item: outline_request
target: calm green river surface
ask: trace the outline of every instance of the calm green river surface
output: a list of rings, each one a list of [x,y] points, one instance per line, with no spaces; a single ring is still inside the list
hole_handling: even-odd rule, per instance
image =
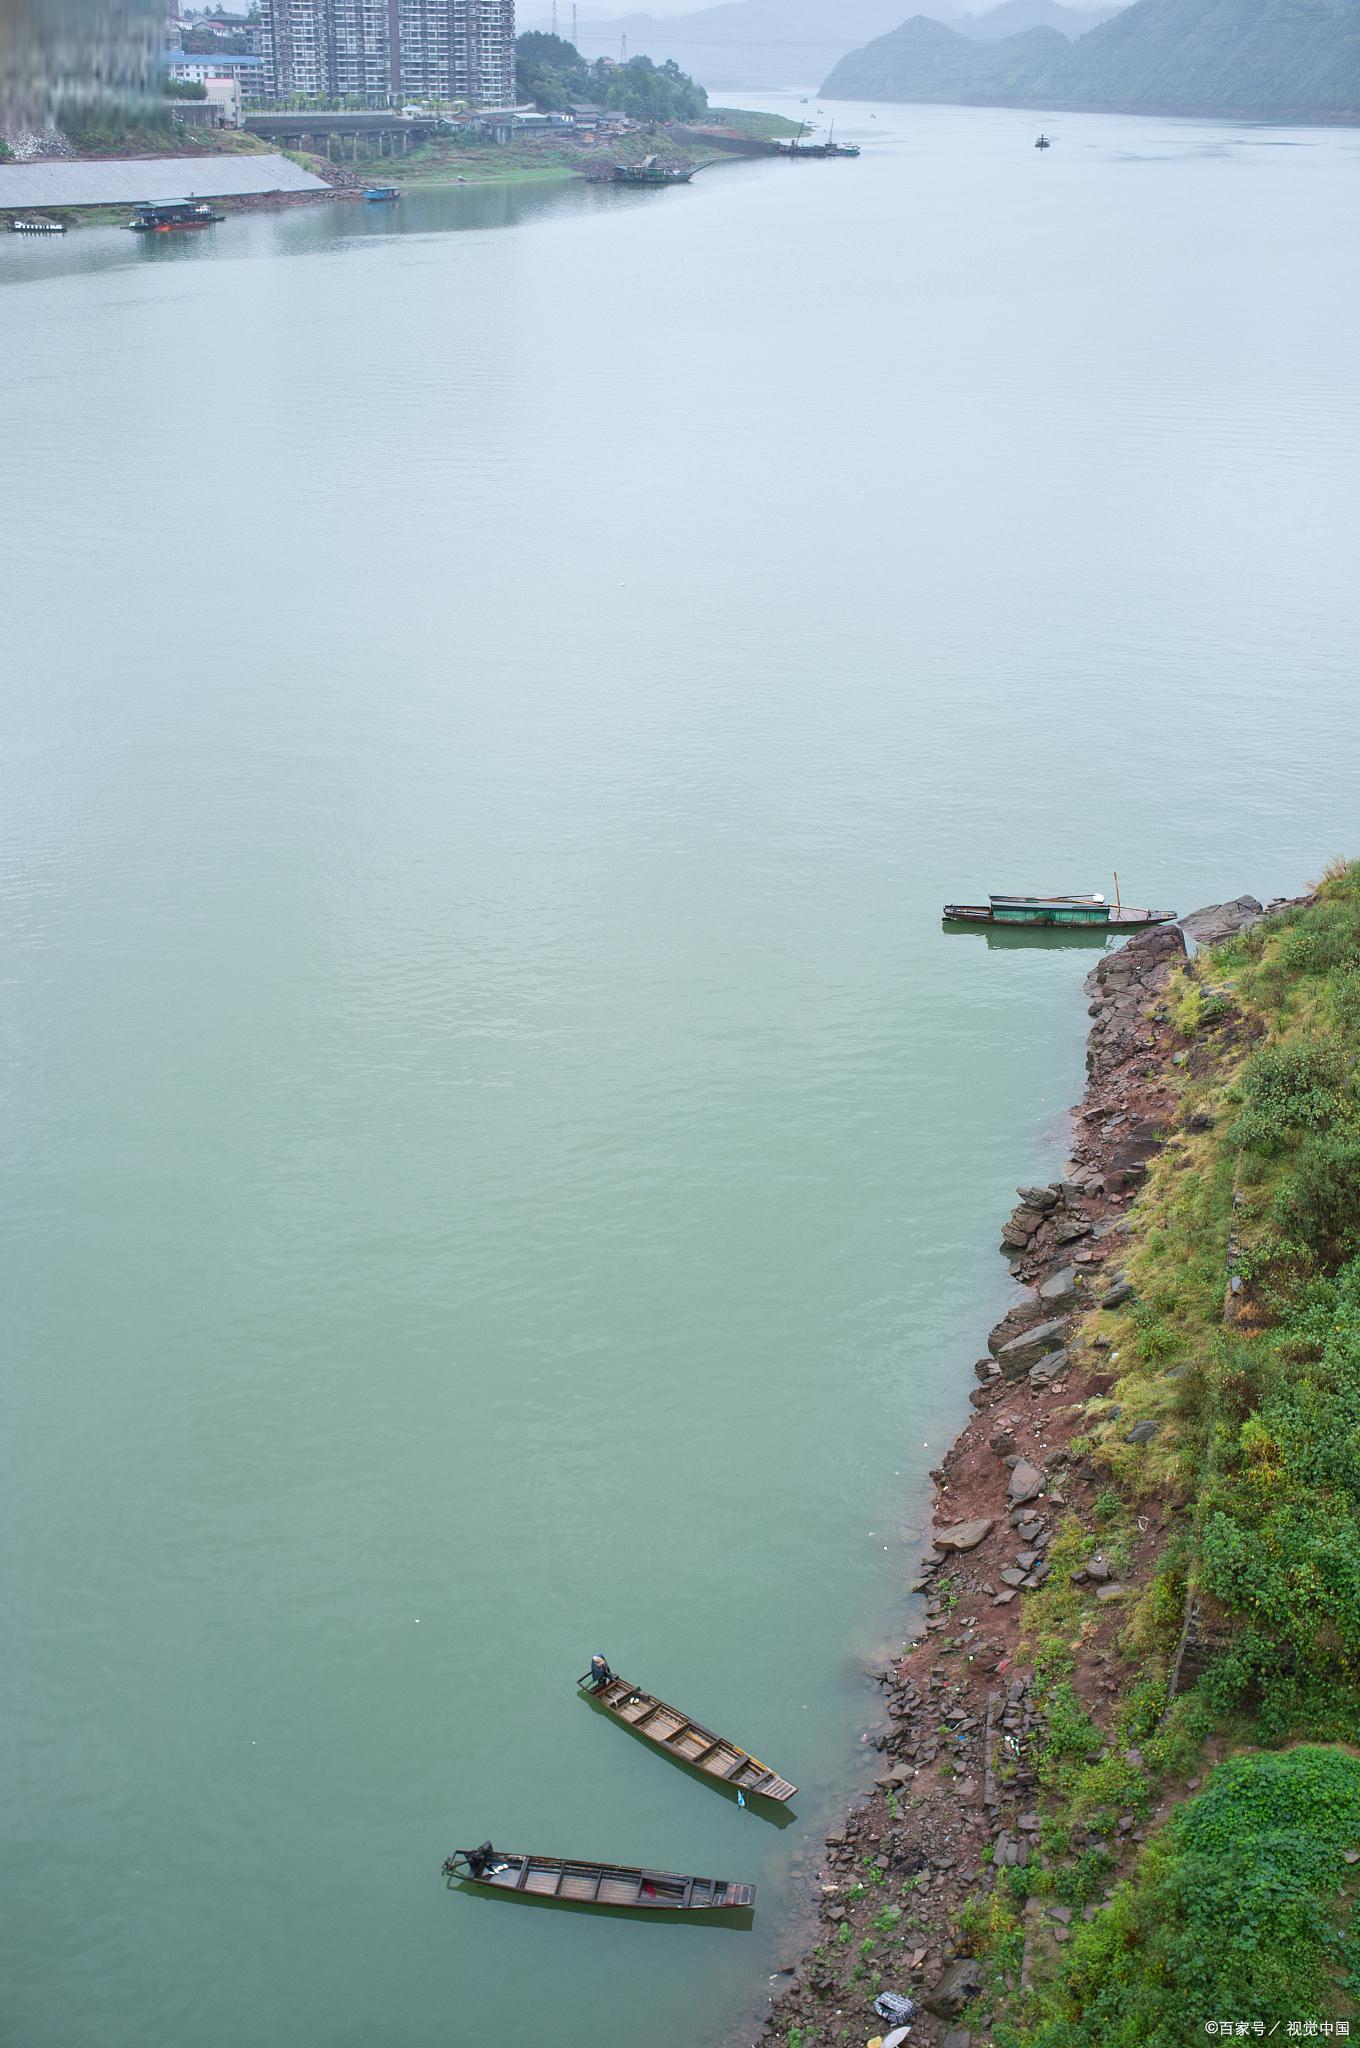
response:
[[[378,2048],[616,2040],[689,2048],[748,2038],[771,1971],[789,1958],[820,1833],[868,1771],[866,1662],[900,1634],[929,1467],[966,1414],[971,1364],[1008,1291],[996,1231],[1017,1179],[1057,1169],[1080,1080],[1089,954],[941,936],[939,905],[993,889],[1104,888],[1162,907],[1298,887],[1359,838],[1355,209],[1360,136],[1062,116],[1044,157],[1029,113],[842,108],[859,163],[730,165],[679,191],[471,190],[234,219],[199,239],[148,245],[114,229],[0,247],[5,412],[0,457],[0,1074],[3,1078],[4,2038],[8,2048]],[[727,1875],[760,1885],[754,1930],[601,1918],[446,1891],[441,1858],[489,1834],[498,1844]],[[785,1829],[693,1780],[579,1702],[572,1684],[597,1646],[622,1670],[755,1749],[802,1787]]]

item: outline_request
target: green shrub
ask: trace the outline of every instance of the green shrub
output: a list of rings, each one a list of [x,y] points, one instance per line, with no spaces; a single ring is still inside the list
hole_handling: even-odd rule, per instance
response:
[[[1066,1760],[1082,1760],[1101,1747],[1101,1731],[1086,1713],[1079,1697],[1071,1686],[1064,1682],[1053,1686],[1044,1703],[1047,1726],[1047,1738],[1040,1760],[1047,1765],[1054,1765]]]
[[[1352,1063],[1346,1047],[1335,1038],[1290,1040],[1265,1046],[1250,1058],[1243,1076],[1246,1106],[1229,1135],[1244,1148],[1270,1154],[1291,1134],[1326,1129],[1341,1112]]]
[[[1077,1928],[1037,2024],[1023,2037],[1032,2048],[1182,2048],[1214,2016],[1254,2022],[1319,2021],[1352,2011],[1352,1993],[1345,1980],[1356,1960],[1335,1908],[1345,1869],[1342,1852],[1360,1839],[1360,1761],[1337,1749],[1300,1748],[1283,1755],[1239,1755],[1217,1767],[1201,1795],[1186,1804],[1143,1850],[1132,1878],[1094,1920]],[[1002,2027],[997,2039],[1014,2043],[1018,2036]]]
[[[1326,974],[1338,968],[1360,964],[1360,903],[1348,895],[1319,904],[1294,928],[1285,932],[1279,943],[1278,957],[1285,970],[1292,975],[1316,976]]]
[[[1355,1040],[1360,1039],[1360,965],[1350,965],[1329,977],[1327,1000],[1333,1022],[1348,1039]]]
[[[1309,1135],[1300,1145],[1291,1174],[1277,1198],[1276,1210],[1282,1227],[1291,1237],[1315,1245],[1326,1264],[1336,1265],[1360,1252],[1360,1138],[1343,1130]]]

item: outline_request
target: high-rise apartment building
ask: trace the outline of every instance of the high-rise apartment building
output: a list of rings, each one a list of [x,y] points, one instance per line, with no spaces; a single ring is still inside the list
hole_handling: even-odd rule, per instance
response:
[[[465,100],[473,106],[496,108],[514,105],[515,0],[262,0],[267,94],[274,99],[356,99],[366,106],[404,100],[441,101]]]
[[[328,95],[329,81],[325,0],[263,0],[262,23],[264,30],[265,96],[272,99],[318,99]]]
[[[507,107],[515,103],[514,54],[515,28],[515,0],[453,0],[452,12],[458,29],[455,45],[455,94],[478,106]]]
[[[380,104],[389,97],[392,83],[391,0],[329,0],[325,8],[330,85],[328,96],[343,99],[357,99],[364,105]]]

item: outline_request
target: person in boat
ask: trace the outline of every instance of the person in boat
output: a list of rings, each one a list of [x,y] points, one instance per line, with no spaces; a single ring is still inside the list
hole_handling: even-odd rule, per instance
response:
[[[590,1670],[591,1690],[596,1694],[600,1693],[613,1681],[614,1675],[607,1661],[602,1653],[594,1653],[590,1661]]]
[[[468,1852],[467,1861],[469,1872],[474,1879],[481,1880],[485,1877],[495,1860],[496,1853],[489,1839],[478,1847]]]

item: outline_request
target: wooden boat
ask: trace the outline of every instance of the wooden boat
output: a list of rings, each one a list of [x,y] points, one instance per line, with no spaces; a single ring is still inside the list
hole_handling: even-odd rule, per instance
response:
[[[1129,931],[1174,921],[1176,913],[1123,906],[1117,895],[1114,905],[1100,894],[1075,894],[1046,897],[992,894],[985,905],[953,904],[944,906],[943,921],[947,924],[957,924],[1106,931]]]
[[[717,1735],[664,1702],[615,1676],[600,1692],[584,1685],[584,1694],[652,1744],[718,1782],[750,1794],[781,1802],[789,1801],[798,1789],[740,1746]]]
[[[534,1898],[638,1910],[714,1911],[752,1907],[755,1897],[754,1885],[590,1861],[497,1852],[484,1850],[456,1850],[443,1865],[445,1877]]]
[[[387,204],[399,202],[401,195],[399,188],[391,186],[365,188],[363,194],[364,201],[371,204]]]

